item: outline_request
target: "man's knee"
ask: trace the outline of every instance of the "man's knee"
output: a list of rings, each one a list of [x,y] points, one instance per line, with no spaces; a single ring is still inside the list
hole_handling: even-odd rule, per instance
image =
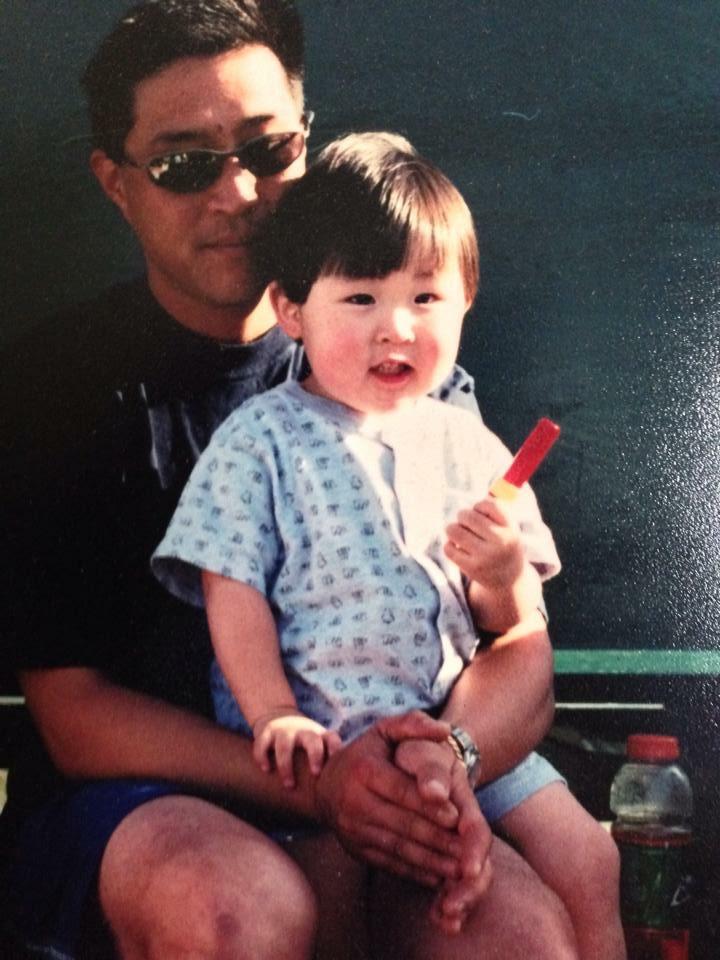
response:
[[[222,811],[194,798],[166,798],[140,808],[122,823],[111,840],[101,867],[100,897],[123,956],[145,960],[192,957],[213,960],[304,960],[312,955],[317,911],[309,885],[294,863],[269,839]]]

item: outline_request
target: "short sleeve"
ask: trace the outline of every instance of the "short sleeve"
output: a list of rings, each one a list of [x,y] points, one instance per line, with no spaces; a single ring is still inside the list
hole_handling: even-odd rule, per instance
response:
[[[205,570],[248,584],[267,596],[281,560],[281,549],[274,519],[273,461],[258,453],[256,438],[241,425],[232,428],[228,422],[213,438],[194,469],[179,502],[164,538],[152,556],[151,566],[156,577],[172,594],[196,606],[204,605],[200,571]]]
[[[474,381],[470,374],[456,363],[448,376],[430,395],[434,398],[446,402],[475,414],[480,414],[475,393]]]

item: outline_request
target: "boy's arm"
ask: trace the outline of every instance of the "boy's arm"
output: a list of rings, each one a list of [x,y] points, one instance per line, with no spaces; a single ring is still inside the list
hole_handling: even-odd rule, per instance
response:
[[[202,578],[208,620],[214,651],[224,676],[248,724],[252,729],[258,720],[270,714],[298,713],[296,699],[283,671],[279,640],[272,612],[266,598],[256,589],[238,581],[204,570]]]
[[[467,598],[477,629],[502,634],[531,615],[543,601],[540,575],[526,557],[519,528],[513,516],[512,507],[489,496],[469,510],[460,511],[456,522],[447,528],[446,555],[456,563],[468,580]]]
[[[274,754],[275,763],[285,786],[295,787],[293,764],[295,749],[300,747],[307,755],[312,773],[318,775],[326,757],[341,747],[339,735],[301,713],[284,672],[275,622],[268,601],[258,590],[244,583],[203,570],[202,579],[209,626],[215,653],[224,676],[253,734],[255,760],[266,773],[271,770],[270,753]]]

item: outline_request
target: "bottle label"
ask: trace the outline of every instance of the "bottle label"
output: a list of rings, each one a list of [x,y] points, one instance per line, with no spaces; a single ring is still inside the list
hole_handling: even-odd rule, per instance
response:
[[[621,857],[621,905],[623,924],[658,929],[681,929],[687,926],[691,879],[686,868],[686,854],[689,844],[689,837],[679,842],[640,842],[616,835]]]

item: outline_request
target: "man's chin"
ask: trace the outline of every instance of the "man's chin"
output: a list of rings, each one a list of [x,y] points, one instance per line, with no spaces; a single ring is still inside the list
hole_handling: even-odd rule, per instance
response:
[[[241,277],[229,278],[218,278],[215,283],[209,275],[204,281],[206,303],[217,308],[252,307],[261,299],[267,285],[261,282],[257,276],[244,273]]]

